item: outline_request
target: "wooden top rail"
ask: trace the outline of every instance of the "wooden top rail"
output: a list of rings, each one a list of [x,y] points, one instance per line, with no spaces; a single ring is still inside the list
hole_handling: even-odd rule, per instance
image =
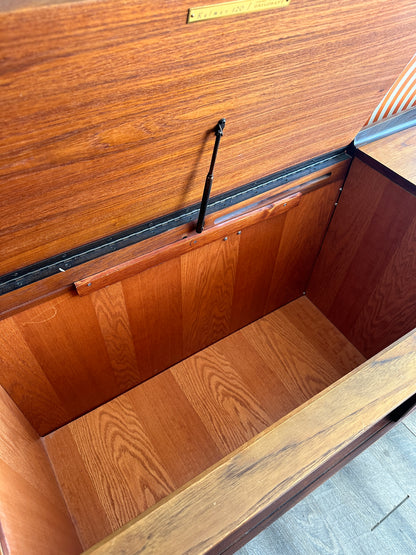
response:
[[[415,330],[374,357],[272,426],[244,446],[198,477],[86,552],[90,555],[121,553],[127,555],[135,553],[148,554],[168,553],[172,554],[218,552],[232,545],[231,537],[240,529],[246,529],[259,514],[278,504],[284,495],[359,437],[414,394],[416,390],[416,330]]]
[[[213,222],[201,233],[191,232],[180,240],[116,266],[75,282],[77,293],[82,296],[137,274],[153,266],[160,264],[194,249],[199,248],[220,238],[239,231],[243,228],[253,225],[263,220],[283,214],[299,204],[302,194],[298,192],[287,196],[283,195],[270,199],[265,199],[260,205],[246,206],[235,213],[231,212],[222,218],[220,223]]]

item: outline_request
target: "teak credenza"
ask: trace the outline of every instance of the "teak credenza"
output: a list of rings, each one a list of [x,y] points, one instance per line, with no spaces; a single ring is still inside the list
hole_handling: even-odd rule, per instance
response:
[[[414,407],[416,391],[416,138],[416,126],[362,145],[350,143],[369,114],[415,51],[415,2],[378,0],[270,2],[265,10],[187,23],[189,5],[182,2],[85,1],[55,2],[0,0],[0,38],[4,52],[1,95],[5,123],[0,148],[2,184],[0,286],[0,543],[4,554],[146,553],[231,553],[385,432]],[[215,140],[216,122],[226,118],[202,233],[195,230],[202,191]],[[230,9],[215,1],[211,10]]]

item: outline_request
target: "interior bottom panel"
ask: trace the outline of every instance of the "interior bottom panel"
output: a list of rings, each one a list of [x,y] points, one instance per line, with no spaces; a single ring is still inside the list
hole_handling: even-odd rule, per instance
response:
[[[363,362],[364,358],[357,350],[321,313],[306,297],[302,297],[240,330],[113,400],[44,437],[46,448],[83,545],[86,549],[126,523],[209,467]]]

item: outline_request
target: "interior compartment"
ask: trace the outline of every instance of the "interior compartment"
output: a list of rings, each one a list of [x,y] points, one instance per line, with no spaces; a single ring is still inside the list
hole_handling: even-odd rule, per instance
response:
[[[196,476],[363,362],[364,358],[306,298],[302,297],[181,362],[170,369],[47,436],[45,445],[84,548],[88,548]]]
[[[83,296],[71,290],[1,321],[2,385],[7,391],[2,402],[14,415],[14,428],[21,441],[19,450],[10,451],[10,429],[1,429],[1,485],[11,477],[21,493],[19,502],[14,504],[10,490],[0,505],[4,547],[20,545],[18,517],[35,528],[37,506],[42,508],[43,535],[45,553],[53,553],[58,544],[62,553],[79,553],[78,535],[83,548],[87,548],[146,510],[360,365],[367,358],[411,330],[415,323],[415,292],[407,280],[415,271],[415,196],[355,159],[339,200],[340,181],[334,178],[304,190],[299,202],[282,209],[228,235]],[[46,497],[36,479],[37,468],[28,463],[34,456],[52,483]],[[69,512],[61,499],[49,465],[51,464]],[[37,434],[43,436],[45,451],[40,447]]]

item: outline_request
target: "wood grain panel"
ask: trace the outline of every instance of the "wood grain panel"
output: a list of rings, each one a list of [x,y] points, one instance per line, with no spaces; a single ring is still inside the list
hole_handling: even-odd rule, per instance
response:
[[[111,366],[93,307],[89,298],[82,299],[73,294],[67,294],[54,300],[16,315],[13,319],[17,324],[28,346],[54,389],[66,411],[71,415],[81,414],[109,399],[120,391]],[[54,426],[64,423],[55,421]]]
[[[282,237],[280,241],[267,301],[264,313],[265,314],[302,295],[305,290],[334,209],[334,205],[339,195],[339,190],[342,185],[342,181],[336,181],[329,186],[324,187],[303,196],[296,212],[288,213],[285,222]]]
[[[87,1],[89,0],[0,0],[0,12],[13,12],[24,9],[37,8],[42,6],[55,5],[63,3]]]
[[[102,538],[105,529],[109,533],[131,518],[131,510],[135,515],[143,510],[137,503],[153,504],[163,484],[165,488],[164,495],[182,485],[222,457],[214,442],[176,382],[168,371],[123,395],[123,399],[109,402],[106,406],[55,432],[45,438],[45,443],[71,511],[75,519],[85,548]],[[117,452],[113,455],[108,453],[108,446],[114,440]],[[129,428],[127,432],[122,431],[126,421]],[[134,487],[140,488],[140,492],[134,495]],[[129,489],[130,480],[136,485]],[[67,456],[69,448],[72,457]],[[90,453],[91,441],[94,445]]]
[[[350,168],[346,184],[349,188],[354,187],[354,195],[343,193],[341,203],[337,208],[334,223],[330,227],[325,237],[325,276],[323,270],[323,252],[319,256],[308,286],[308,294],[316,305],[326,314],[331,306],[349,269],[349,264],[356,254],[363,240],[384,190],[380,185],[381,176],[375,172],[369,172],[366,165],[355,159]],[[349,239],[354,236],[354,241]],[[339,246],[343,243],[342,250]],[[337,279],[331,278],[337,275]]]
[[[136,351],[136,356],[139,366],[141,380],[155,374],[183,358],[182,337],[183,324],[181,298],[181,268],[180,259],[176,258],[161,265],[157,266],[123,282],[123,289],[130,321],[132,335]]]
[[[78,534],[83,546],[90,544],[100,537],[105,530],[108,535],[118,528],[111,520],[107,514],[101,502],[92,477],[88,473],[74,437],[69,427],[65,425],[55,433],[44,438],[44,444],[71,515],[75,524]],[[60,461],[59,466],[55,461]]]
[[[29,419],[38,432],[49,430],[51,421],[63,423],[70,419],[71,413],[66,410],[63,402],[58,396],[56,391],[26,342],[17,324],[11,319],[0,321],[0,350],[1,372],[1,384],[7,391],[10,397],[18,404],[20,409]]]
[[[234,283],[235,282],[240,235],[234,234],[228,237],[206,246],[196,251],[184,255],[181,260],[182,276],[183,337],[185,355],[189,355],[218,340],[230,333]]]
[[[302,341],[303,337],[301,332],[285,318],[285,312],[276,311],[258,320],[257,334],[251,334],[247,328],[241,330],[245,340],[255,347],[268,366],[274,370],[279,378],[299,404],[309,399],[324,389],[330,383],[340,378],[348,370],[340,368],[337,364],[331,365],[316,347],[318,343],[312,344],[307,341]],[[354,348],[351,358],[349,368],[354,368],[357,358],[363,360]],[[302,342],[302,348],[296,349],[296,345]]]
[[[169,370],[160,375],[155,377],[128,393],[128,397],[146,434],[150,439],[160,457],[172,483],[176,489],[205,469],[209,465],[213,464],[221,458],[223,451],[219,449],[209,432]]]
[[[279,245],[286,220],[286,214],[255,226],[248,227],[241,232],[238,261],[234,291],[232,311],[231,329],[234,331],[246,325],[263,316],[269,291],[276,259],[279,249]]]
[[[279,508],[279,501],[295,487],[378,422],[415,392],[416,364],[416,337],[413,333],[363,365],[273,426],[206,473],[200,476],[181,490],[90,550],[89,555],[96,555],[110,551],[123,551],[127,554],[139,551],[145,553],[161,552],[180,553],[221,552],[237,540],[257,517],[263,518]]]
[[[0,322],[3,334],[0,340],[4,347],[0,356],[2,384],[40,434],[45,434],[134,386],[182,358],[182,337],[180,260],[176,259],[137,276],[82,298],[73,293],[67,293]]]
[[[157,499],[173,491],[264,429],[299,405],[302,401],[289,379],[285,381],[274,368],[283,365],[278,355],[265,361],[261,345],[248,341],[248,337],[257,336],[261,330],[261,320],[211,346],[99,408],[47,436],[45,443],[85,547],[99,540],[99,519],[103,518],[102,536],[108,532],[108,527],[115,529],[155,503]],[[297,315],[305,306],[313,325],[301,332],[289,326],[284,333],[281,326],[270,325],[277,343],[286,345],[281,351],[287,356],[285,367],[288,372],[301,374],[306,382],[314,380],[315,368],[323,364],[326,345],[318,330],[320,326],[331,329],[330,338],[334,339],[344,353],[356,351],[318,311],[309,308],[309,300],[302,298],[284,308],[287,314],[293,306]],[[296,351],[306,349],[312,366],[297,366]],[[323,369],[321,381],[329,385],[335,377]],[[350,368],[343,367],[345,372],[353,367],[357,359],[352,355]],[[311,342],[320,346],[315,350],[310,347]]]
[[[59,459],[53,459],[54,451],[55,435],[62,446],[65,435],[61,437],[61,429],[46,439],[47,450],[52,443],[51,459],[58,476],[62,473],[72,475],[70,482],[61,484],[69,509],[78,522],[82,515],[79,509],[80,501],[84,504],[83,494],[89,496],[90,489],[93,488],[94,496],[88,500],[87,506],[95,512],[95,505],[98,510],[93,518],[99,519],[104,511],[106,525],[110,524],[112,530],[116,530],[135,516],[175,489],[141,425],[127,396],[113,400],[110,404],[99,408],[94,413],[94,418],[82,419],[67,425],[73,440],[68,445],[75,444],[80,457]],[[100,531],[81,521],[79,533],[84,547],[98,541]],[[87,482],[89,487],[80,496],[79,486],[73,487],[78,481]],[[89,519],[89,514],[83,516]]]
[[[394,255],[402,241],[410,225],[416,218],[416,197],[411,195],[402,196],[402,190],[396,186],[387,184],[381,197],[367,231],[364,235],[361,247],[351,261],[344,283],[350,284],[350,291],[343,286],[334,300],[334,304],[340,307],[347,301],[348,305],[342,317],[342,329],[349,329],[355,321],[357,313],[361,312],[363,303],[373,294],[387,263]],[[408,253],[403,263],[407,262],[414,257],[416,244],[411,244],[412,251]],[[414,293],[415,289],[411,284],[408,290],[410,294]],[[388,344],[393,341],[386,339]],[[385,296],[380,291],[378,295]],[[338,307],[335,312],[340,312]],[[396,270],[400,269],[396,264]]]
[[[299,0],[278,13],[278,19],[266,11],[227,19],[227,41],[223,41],[224,20],[215,20],[199,25],[185,25],[189,4],[183,0],[167,5],[163,1],[129,2],[109,1],[80,2],[0,14],[0,46],[6,57],[3,67],[1,103],[5,114],[0,152],[3,199],[0,215],[1,274],[199,201],[214,138],[210,132],[220,117],[227,117],[227,129],[220,150],[213,194],[222,192],[348,144],[415,50],[414,25],[416,10],[413,0],[400,0],[393,5],[388,0],[350,1]],[[210,36],[210,49],[200,36]]]
[[[363,353],[377,352],[383,348],[387,342],[392,341],[400,334],[408,332],[416,322],[416,287],[413,282],[416,274],[416,217],[413,217],[413,221],[391,259],[378,277],[377,287],[369,294],[366,308],[358,316],[352,329],[355,338],[360,338],[362,345],[361,349]],[[414,209],[416,204],[413,202]]]
[[[244,332],[240,330],[229,336],[226,341],[222,341],[212,347],[215,352],[219,352],[231,367],[238,370],[239,378],[244,385],[245,390],[249,392],[256,399],[261,400],[261,406],[264,418],[264,412],[271,424],[294,409],[299,404],[295,396],[284,385],[273,368],[268,366],[266,362],[257,349],[245,339]],[[257,329],[258,323],[255,324]]]
[[[416,322],[416,292],[412,277],[415,271],[415,243],[416,197],[403,189],[356,158],[353,164],[337,209],[308,288],[308,294],[312,300],[358,348],[366,356],[372,355],[413,328]]]
[[[41,552],[47,555],[52,555],[58,552],[64,555],[77,555],[80,551],[81,547],[45,451],[38,436],[2,388],[0,387],[1,418],[0,423],[0,510],[1,532],[0,542],[5,553],[24,553],[30,555],[35,555]]]
[[[98,322],[104,341],[110,362],[114,372],[115,378],[121,391],[124,391],[135,385],[142,379],[136,358],[134,341],[132,336],[126,304],[121,283],[117,283],[112,286],[100,290],[92,294],[91,299],[93,305],[96,313]]]
[[[224,456],[261,431],[271,423],[268,416],[262,408],[260,400],[256,399],[239,377],[238,369],[233,368],[229,362],[216,347],[212,346],[186,360],[171,370],[174,377],[190,401]]]
[[[279,316],[282,317],[304,335],[308,337],[308,341],[313,348],[320,353],[333,368],[342,375],[344,373],[364,362],[364,357],[350,342],[345,343],[345,338],[333,324],[328,320],[320,318],[319,311],[315,305],[311,303],[306,296],[296,302],[282,307],[279,311]],[[319,327],[314,323],[319,319],[320,323]],[[309,332],[313,327],[314,333]]]

